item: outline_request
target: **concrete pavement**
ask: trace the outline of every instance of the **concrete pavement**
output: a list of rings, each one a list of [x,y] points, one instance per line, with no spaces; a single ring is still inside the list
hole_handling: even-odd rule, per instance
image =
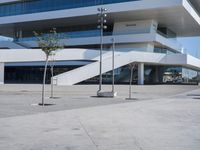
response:
[[[124,101],[128,96],[128,85],[117,85],[115,88],[118,93],[118,97],[114,99],[108,98],[107,99],[103,98],[96,98],[96,93],[98,89],[98,85],[91,85],[61,86],[57,86],[53,89],[55,89],[55,97],[59,97],[56,99],[49,99],[50,93],[50,86],[45,87],[47,91],[46,94],[46,98],[45,102],[51,104],[57,104],[47,107],[43,108],[32,105],[33,104],[37,104],[41,102],[41,85],[32,85],[26,84],[28,85],[0,85],[0,118],[5,117],[9,117],[13,116],[33,114],[37,113],[46,112],[65,110],[81,108],[97,106],[114,104],[123,103],[129,103],[133,101]],[[198,88],[198,86],[183,85],[181,86],[173,85],[175,86],[169,85],[158,85],[150,86],[152,85],[142,86],[138,86],[134,85],[132,89],[132,93],[133,97],[139,100],[148,100],[160,98],[167,97],[171,96]],[[104,91],[110,91],[112,86],[107,85],[104,85],[103,88]]]
[[[162,94],[166,96],[161,98],[162,93],[157,91],[162,87],[158,86],[154,88],[155,91],[155,97],[150,97],[150,100],[146,99],[123,103],[117,103],[106,105],[102,104],[91,107],[92,106],[50,112],[46,113],[34,113],[31,115],[24,115],[4,117],[0,118],[0,149],[13,150],[94,150],[175,150],[196,150],[200,149],[200,102],[198,94],[200,93],[199,89],[193,90],[186,92],[185,90],[181,91],[177,94],[172,93],[170,94]],[[169,90],[172,91],[173,87],[168,86]],[[163,85],[161,91],[165,88]]]

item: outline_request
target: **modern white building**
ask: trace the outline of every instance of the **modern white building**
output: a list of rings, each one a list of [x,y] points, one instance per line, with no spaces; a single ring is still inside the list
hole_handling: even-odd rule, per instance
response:
[[[55,60],[55,71],[54,82],[58,85],[72,85],[80,83],[97,83],[99,79],[99,64],[100,32],[97,27],[98,23],[97,8],[107,8],[107,27],[104,31],[103,43],[104,43],[102,71],[103,73],[103,83],[111,83],[112,57],[112,40],[114,37],[116,50],[115,55],[115,83],[128,83],[130,75],[128,65],[132,63],[138,64],[134,72],[133,80],[139,84],[163,84],[167,83],[178,84],[196,84],[198,81],[198,72],[200,69],[200,60],[185,53],[184,49],[177,41],[178,37],[200,36],[200,0],[23,0],[0,0],[0,35],[7,37],[13,38],[13,40],[5,40],[0,42],[0,83],[41,83],[45,57],[38,46],[37,41],[33,34],[33,31],[48,33],[50,29],[56,28],[60,38],[60,42],[64,45],[65,49],[58,51],[53,59]]]

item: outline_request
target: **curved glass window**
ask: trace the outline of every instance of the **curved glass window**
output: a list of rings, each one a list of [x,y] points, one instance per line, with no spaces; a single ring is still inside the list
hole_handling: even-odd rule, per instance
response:
[[[108,4],[124,2],[136,1],[140,1],[138,0],[26,0],[23,2],[7,3],[0,5],[0,17],[5,16],[9,16],[16,15],[33,13],[49,11],[66,9],[75,8],[92,6],[104,4]]]
[[[68,32],[64,32],[58,33],[59,39],[75,38],[86,37],[93,37],[100,36],[100,34],[99,30],[90,30],[86,31],[82,31]],[[13,40],[19,42],[28,41],[35,41],[38,39],[35,37],[25,37],[21,38],[16,38]],[[104,36],[108,35],[112,35],[112,32],[104,32]]]

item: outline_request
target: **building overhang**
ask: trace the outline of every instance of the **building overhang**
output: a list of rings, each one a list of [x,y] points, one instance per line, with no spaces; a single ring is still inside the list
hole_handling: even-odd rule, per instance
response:
[[[173,31],[179,36],[196,36],[200,35],[200,19],[199,14],[190,3],[186,0],[175,0],[171,1],[165,0],[160,1],[156,0],[141,0],[143,1],[138,1],[121,3],[104,5],[104,7],[108,9],[108,23],[125,21],[138,20],[155,20],[162,26],[167,27]],[[45,12],[29,14],[19,15],[14,16],[0,17],[0,34],[5,35],[9,35],[13,34],[13,29],[16,28],[20,29],[20,28],[24,29],[35,30],[40,29],[46,27],[52,27],[61,25],[64,26],[70,26],[80,24],[80,22],[84,24],[91,23],[97,24],[97,8],[101,6],[91,6],[93,7],[88,7],[72,9],[61,10]]]
[[[189,1],[198,12],[199,14],[200,12],[200,1],[198,0],[189,0]]]
[[[162,36],[157,33],[146,33],[142,34],[130,34],[118,35],[104,36],[104,38],[103,43],[111,45],[112,43],[111,39],[114,37],[116,43],[120,44],[135,43],[133,44],[142,43],[153,43],[160,47],[165,47],[175,51],[176,52],[180,52],[180,51],[182,48],[182,46],[175,41],[168,39]],[[98,36],[94,37],[90,37],[72,38],[67,38],[60,40],[60,44],[61,43],[65,46],[75,46],[88,45],[92,45],[99,44],[99,41],[100,37]],[[33,48],[38,47],[38,45],[37,41],[32,40],[19,42],[21,45],[26,45]]]
[[[200,60],[192,56],[185,54],[170,54],[166,55],[166,54],[155,53],[145,52],[141,52],[131,51],[131,54],[130,52],[125,56],[127,60],[131,60],[136,63],[140,62],[148,64],[161,65],[170,65],[186,67],[192,69],[200,71]],[[0,53],[0,63],[16,63],[29,62],[33,62],[44,61],[45,59],[45,55],[41,50],[37,49],[32,50],[28,49],[23,49],[19,50],[1,50]],[[72,60],[82,60],[80,61],[87,60],[98,61],[99,57],[99,51],[86,49],[64,49],[66,50],[61,50],[57,52],[55,57],[54,58],[55,61]],[[127,54],[123,52],[116,52],[116,55],[125,54]],[[106,54],[111,55],[111,53],[107,52],[102,53],[106,55]]]

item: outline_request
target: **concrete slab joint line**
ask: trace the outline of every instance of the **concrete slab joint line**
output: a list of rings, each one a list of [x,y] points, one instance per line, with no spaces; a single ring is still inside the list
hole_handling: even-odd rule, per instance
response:
[[[83,124],[79,118],[77,119],[82,128],[87,135],[88,137],[96,148],[96,150],[99,150],[98,146],[92,137],[89,133],[86,128]]]

